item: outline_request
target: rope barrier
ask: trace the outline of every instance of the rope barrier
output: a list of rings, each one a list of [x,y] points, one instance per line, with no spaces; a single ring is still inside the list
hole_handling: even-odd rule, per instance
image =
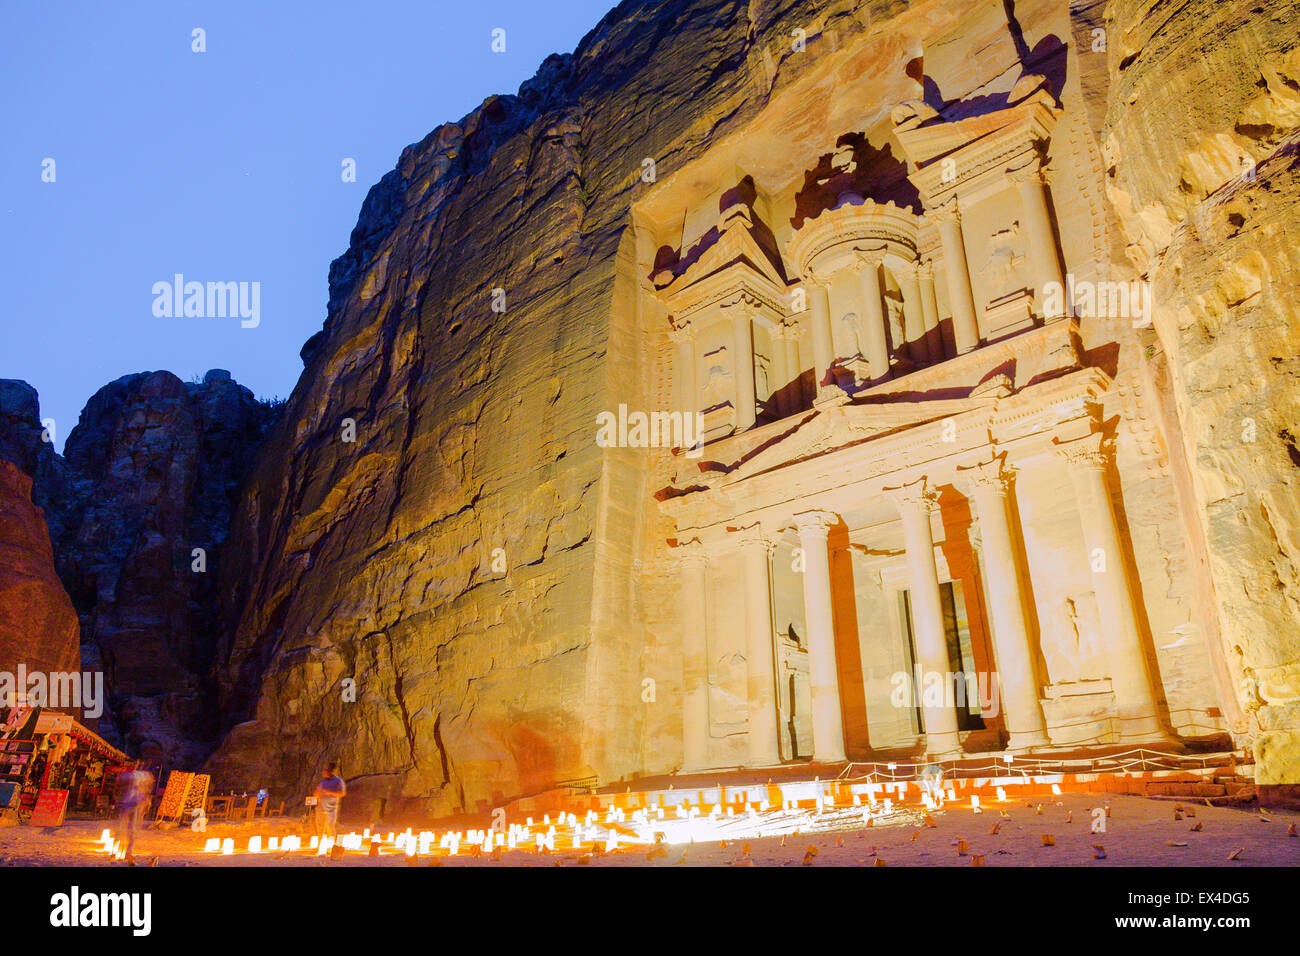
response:
[[[1010,761],[1004,759],[975,764],[961,759],[948,759],[918,763],[852,761],[834,779],[852,781],[878,775],[892,781],[915,779],[919,769],[935,766],[962,776],[1003,776],[1017,774],[1024,776],[1036,773],[1123,772],[1136,766],[1144,770],[1203,770],[1226,763],[1224,753],[1203,755],[1178,755],[1146,748],[1135,749],[1091,758],[1060,758],[1016,756]],[[853,774],[858,768],[868,768],[865,773]]]

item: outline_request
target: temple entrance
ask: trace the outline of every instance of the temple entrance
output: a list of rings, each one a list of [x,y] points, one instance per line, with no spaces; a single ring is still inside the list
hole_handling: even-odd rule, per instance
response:
[[[960,581],[946,581],[939,586],[947,650],[948,672],[941,676],[945,701],[956,711],[958,730],[965,731],[986,729],[981,709],[979,674],[976,665]],[[900,619],[905,637],[905,646],[912,683],[910,702],[911,719],[916,733],[926,733],[923,696],[932,679],[931,675],[918,674],[914,625],[909,591],[901,588],[898,593]]]

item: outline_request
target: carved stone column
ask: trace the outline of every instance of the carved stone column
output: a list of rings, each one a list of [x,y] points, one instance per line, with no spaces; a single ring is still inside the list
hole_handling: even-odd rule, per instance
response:
[[[902,519],[909,576],[911,609],[917,658],[922,671],[922,687],[929,674],[940,674],[945,681],[951,672],[930,520],[938,506],[937,495],[928,487],[924,477],[907,485],[886,490],[899,509]],[[926,751],[928,755],[940,756],[960,751],[956,710],[944,703],[924,707],[926,731]]]
[[[777,347],[782,356],[783,368],[781,391],[778,395],[778,411],[783,418],[797,413],[804,405],[799,382],[802,371],[800,356],[799,340],[802,330],[797,324],[787,323],[775,328],[772,333],[773,342],[781,343]]]
[[[702,544],[697,540],[679,546],[682,578],[683,674],[683,770],[690,771],[705,769],[709,764],[708,641],[707,630],[707,554]]]
[[[805,280],[806,297],[812,334],[815,376],[814,391],[819,390],[826,381],[829,370],[834,362],[833,340],[831,332],[829,298],[826,286],[810,278]]]
[[[1009,737],[1008,749],[1016,750],[1049,745],[1040,699],[1040,685],[1036,670],[1036,653],[1029,620],[1020,570],[1023,566],[1023,547],[1013,535],[1009,512],[1010,496],[1009,471],[999,458],[959,470],[970,486],[980,524],[984,559],[984,570],[998,660],[1002,705]]]
[[[1159,695],[1139,627],[1135,601],[1107,479],[1107,454],[1102,433],[1097,432],[1080,439],[1059,443],[1055,449],[1064,458],[1076,493],[1106,653],[1121,727],[1121,737],[1126,741],[1160,741],[1170,739],[1159,707]]]
[[[950,306],[953,313],[953,332],[958,353],[962,354],[976,348],[979,342],[979,333],[969,271],[958,209],[954,201],[926,214],[938,221],[944,256],[944,270],[947,278]]]
[[[797,383],[789,390],[788,397],[787,414],[795,414],[806,406],[802,379],[803,365],[800,341],[803,336],[803,327],[793,323],[787,323],[784,328],[784,335],[787,365],[792,375],[792,382]]]
[[[731,307],[733,335],[735,388],[734,396],[735,406],[736,430],[741,431],[752,426],[756,419],[756,405],[752,313],[743,301]]]
[[[676,345],[676,370],[678,390],[678,405],[683,414],[693,414],[699,410],[699,404],[696,380],[696,359],[694,343],[694,330],[691,323],[687,322],[672,328],[670,336]]]
[[[1043,311],[1044,318],[1056,318],[1065,315],[1065,289],[1062,269],[1048,205],[1048,185],[1040,164],[1036,163],[1009,174],[1019,192],[1026,229],[1026,243],[1033,268],[1035,285],[1035,304],[1040,305],[1047,299],[1042,290],[1049,283],[1056,283],[1062,294],[1055,299],[1061,303],[1059,308]]]
[[[780,763],[779,724],[775,692],[776,676],[770,568],[770,558],[776,544],[764,536],[758,526],[741,530],[738,545],[744,565],[745,597],[745,622],[747,674],[749,766],[767,766]]]
[[[903,297],[903,314],[905,334],[912,359],[919,364],[927,364],[931,359],[925,329],[918,273],[915,264],[910,264],[899,269],[896,274]]]
[[[818,762],[836,762],[845,760],[842,716],[838,681],[828,545],[828,531],[837,519],[832,513],[813,511],[795,516],[804,560],[803,588],[809,659],[814,760]]]
[[[934,283],[934,266],[932,261],[927,261],[920,266],[918,273],[920,284],[922,308],[924,320],[925,335],[931,361],[936,363],[945,360],[947,351],[940,330],[936,291]]]
[[[882,381],[888,377],[890,369],[882,286],[879,271],[883,258],[880,253],[861,253],[858,257],[864,320],[862,325],[868,352],[867,357],[873,382]]]

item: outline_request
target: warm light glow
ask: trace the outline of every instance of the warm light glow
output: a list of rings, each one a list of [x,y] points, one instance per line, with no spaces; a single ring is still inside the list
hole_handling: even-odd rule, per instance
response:
[[[336,838],[312,836],[306,852],[322,857],[335,852],[405,856],[409,862],[420,856],[459,856],[463,845],[472,855],[498,855],[503,848],[518,852],[589,851],[615,853],[658,844],[677,845],[831,833],[871,826],[919,823],[927,813],[982,813],[985,800],[1007,803],[1009,790],[1051,786],[1053,794],[1062,794],[1067,779],[1058,771],[1035,776],[953,778],[946,789],[929,788],[916,779],[878,778],[872,774],[852,779],[792,781],[762,789],[715,786],[674,791],[670,793],[599,795],[600,808],[585,807],[583,816],[565,810],[545,813],[540,821],[506,822],[494,816],[492,828],[443,832],[407,829],[400,833],[349,832]],[[258,834],[247,838],[247,853],[294,852],[303,849],[303,839],[294,834],[279,838]],[[96,849],[118,859],[125,857],[123,846],[107,829],[101,832]],[[200,852],[234,855],[233,838],[208,837]]]

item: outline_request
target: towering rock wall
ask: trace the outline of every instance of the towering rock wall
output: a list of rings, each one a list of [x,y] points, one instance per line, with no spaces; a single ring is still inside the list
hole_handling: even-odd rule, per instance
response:
[[[1293,22],[1279,4],[1265,5],[1264,25],[1247,26],[1250,5],[1026,2],[784,3],[666,0],[620,5],[570,55],[549,58],[535,79],[410,147],[368,196],[348,251],[331,268],[328,320],[303,349],[305,371],[238,507],[229,546],[249,562],[219,570],[235,614],[215,665],[225,741],[210,764],[226,781],[303,787],[327,756],[341,758],[359,801],[413,801],[433,811],[481,807],[500,798],[578,779],[613,780],[676,766],[680,611],[662,549],[672,527],[655,512],[650,492],[665,485],[661,459],[594,443],[596,414],[619,407],[669,408],[662,371],[671,347],[645,290],[665,251],[681,256],[706,235],[721,197],[709,192],[757,169],[775,179],[834,150],[842,132],[880,134],[895,103],[922,98],[935,108],[1003,102],[1022,73],[1044,71],[1067,112],[1052,144],[1057,221],[1065,260],[1081,278],[1126,280],[1141,270],[1156,283],[1158,339],[1121,321],[1083,323],[1089,362],[1118,375],[1105,414],[1123,414],[1121,499],[1174,710],[1197,707],[1213,732],[1221,716],[1261,748],[1264,772],[1300,780],[1285,764],[1294,694],[1293,520],[1294,392],[1284,338],[1289,136]],[[1227,206],[1192,248],[1180,220],[1229,180],[1236,142],[1259,157],[1249,213]],[[1211,715],[1203,707],[1244,676],[1260,696]],[[675,211],[645,198],[665,180],[690,221],[665,228]],[[1259,441],[1235,445],[1224,415],[1253,420]],[[1236,107],[1190,92],[1213,82]],[[1233,377],[1231,367],[1244,354],[1260,374]],[[1261,380],[1274,394],[1246,395]]]
[[[329,753],[378,798],[427,799],[431,809],[452,809],[569,780],[619,778],[638,767],[641,713],[634,546],[647,496],[645,479],[626,449],[600,449],[594,442],[596,414],[636,397],[645,379],[633,327],[637,252],[627,227],[650,158],[663,176],[751,118],[778,84],[816,63],[787,55],[796,27],[829,45],[834,30],[857,35],[890,4],[831,6],[667,1],[618,6],[569,56],[552,56],[516,96],[498,97],[404,151],[396,169],[371,191],[348,252],[331,270],[331,307],[325,328],[304,350],[306,369],[235,526],[243,550],[258,562],[246,579],[231,582],[243,611],[224,662],[222,709],[236,725],[212,765],[225,773],[302,784]]]
[[[657,356],[646,349],[644,289],[657,257],[654,231],[633,229],[631,206],[653,186],[723,142],[751,131],[774,163],[791,140],[814,138],[830,149],[841,129],[861,129],[865,106],[853,96],[885,75],[871,122],[887,121],[889,106],[920,91],[908,68],[925,34],[954,28],[971,11],[944,4],[667,2],[619,5],[569,56],[552,56],[516,96],[496,97],[408,149],[368,197],[348,252],[331,269],[330,309],[325,328],[304,347],[305,370],[237,518],[234,534],[256,566],[229,585],[242,612],[222,660],[222,712],[234,726],[211,766],[231,779],[303,786],[327,755],[342,758],[361,798],[422,800],[430,810],[468,807],[561,782],[672,769],[672,666],[660,669],[662,713],[647,706],[646,665],[670,652],[646,646],[645,614],[672,628],[676,616],[643,591],[642,545],[660,530],[647,519],[656,482],[640,450],[596,447],[596,414],[619,406],[664,408]],[[991,56],[992,76],[1019,67]],[[785,105],[763,121],[765,106],[779,98]]]
[[[0,379],[0,458],[10,462],[31,479],[31,496],[33,503],[43,510],[51,541],[61,541],[65,534],[64,522],[68,488],[63,459],[55,451],[54,436],[42,426],[37,390],[24,381]]]
[[[1300,215],[1300,11],[1287,0],[1255,2],[1112,0],[1100,25],[1107,30],[1109,94],[1104,120],[1108,193],[1125,227],[1128,257],[1153,285],[1155,309],[1151,350],[1156,351],[1186,460],[1180,463],[1200,561],[1188,573],[1198,578],[1216,614],[1236,732],[1256,752],[1258,781],[1269,788],[1300,784],[1300,360],[1296,359],[1300,333]]]

